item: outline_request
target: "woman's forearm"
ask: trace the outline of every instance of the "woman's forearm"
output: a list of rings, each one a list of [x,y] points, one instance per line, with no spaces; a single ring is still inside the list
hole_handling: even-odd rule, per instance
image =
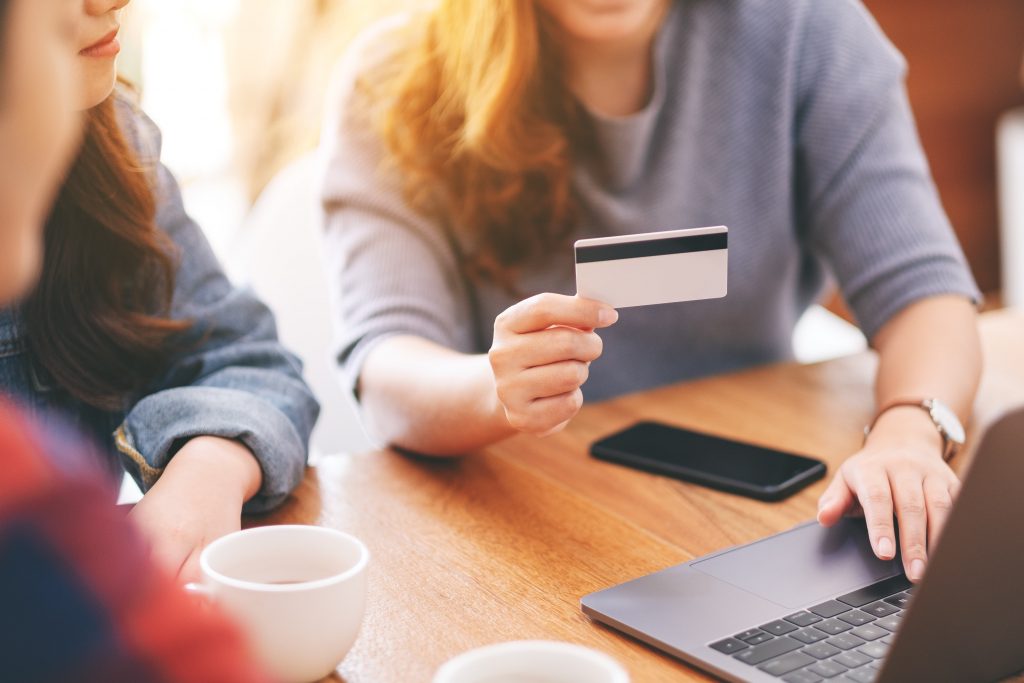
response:
[[[493,376],[487,355],[470,355],[458,353],[421,338],[410,336],[396,336],[381,342],[367,358],[360,376],[359,392],[364,416],[371,434],[386,443],[420,453],[441,456],[460,455],[511,436],[515,431],[509,424],[497,396]]]
[[[542,293],[514,304],[495,318],[493,342],[487,355],[462,355],[416,336],[398,336],[382,341],[368,356],[361,373],[359,389],[370,432],[390,444],[430,455],[460,455],[520,432],[542,437],[561,430],[578,413],[583,403],[582,386],[589,376],[590,364],[599,358],[604,345],[595,330],[613,325],[619,319],[616,310],[602,303],[576,296]]]
[[[898,399],[937,398],[954,410],[965,424],[969,417],[980,377],[982,361],[975,308],[967,299],[955,296],[942,296],[923,300],[912,305],[893,318],[872,341],[879,352],[880,360],[876,383],[876,399],[879,409]],[[940,449],[941,440],[933,424],[923,411],[913,408],[896,408],[881,416],[872,433],[874,439],[902,440],[919,438],[934,442]]]

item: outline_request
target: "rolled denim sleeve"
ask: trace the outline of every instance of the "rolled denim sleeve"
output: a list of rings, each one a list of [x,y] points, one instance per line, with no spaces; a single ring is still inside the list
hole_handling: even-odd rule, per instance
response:
[[[262,471],[262,485],[257,495],[245,505],[244,512],[263,512],[280,504],[302,479],[307,458],[309,438],[320,408],[301,376],[301,362],[278,342],[274,319],[269,309],[248,291],[234,287],[227,279],[200,228],[185,212],[178,185],[168,170],[158,163],[155,167],[158,196],[157,225],[170,236],[177,248],[179,262],[170,317],[192,322],[191,329],[176,340],[175,347],[180,350],[166,372],[131,408],[114,438],[126,468],[145,491],[153,485],[176,452],[190,439],[199,436],[214,436],[241,441],[255,454]],[[159,150],[159,133],[145,118],[139,125],[144,134],[149,127]]]

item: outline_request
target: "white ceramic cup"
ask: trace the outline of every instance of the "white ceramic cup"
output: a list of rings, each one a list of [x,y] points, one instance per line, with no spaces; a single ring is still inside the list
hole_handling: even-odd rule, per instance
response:
[[[433,683],[629,683],[629,675],[619,663],[607,655],[585,647],[567,643],[547,641],[517,641],[488,646],[466,652],[443,665],[436,674]]]
[[[232,533],[211,543],[201,554],[202,585],[190,584],[188,590],[209,596],[238,622],[249,638],[255,654],[261,658],[274,677],[290,683],[304,683],[321,679],[331,674],[349,651],[356,640],[365,610],[369,553],[364,544],[353,536],[329,528],[301,525],[282,525],[255,528]]]

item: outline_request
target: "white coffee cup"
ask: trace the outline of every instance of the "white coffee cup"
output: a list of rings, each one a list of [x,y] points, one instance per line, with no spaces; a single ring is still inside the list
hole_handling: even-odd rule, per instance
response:
[[[487,646],[459,655],[442,666],[436,674],[432,683],[629,683],[629,675],[619,663],[607,655],[579,645],[549,641],[516,641]]]
[[[189,584],[189,590],[207,595],[233,617],[248,635],[255,654],[260,657],[274,677],[292,683],[315,681],[330,675],[350,650],[359,632],[365,609],[369,552],[363,543],[353,536],[329,528],[301,525],[283,525],[255,528],[232,533],[211,543],[200,555],[202,585]]]

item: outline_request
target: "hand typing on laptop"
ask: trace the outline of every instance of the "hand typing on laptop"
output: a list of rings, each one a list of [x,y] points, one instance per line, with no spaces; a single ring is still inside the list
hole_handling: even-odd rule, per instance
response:
[[[922,406],[902,405],[881,412],[862,448],[842,465],[819,501],[818,520],[827,527],[836,524],[844,514],[863,513],[873,549],[880,559],[893,559],[899,542],[904,569],[910,581],[920,581],[927,562],[929,549],[936,542],[959,488],[959,481],[945,461],[944,434]],[[896,403],[903,404],[908,397],[937,398],[965,417],[978,385],[980,355],[973,325],[974,310],[966,300],[949,297],[939,297],[917,303],[898,314],[871,340],[881,358],[876,381],[876,403],[884,408]],[[963,318],[965,325],[950,324]],[[898,521],[898,540],[894,518]]]

